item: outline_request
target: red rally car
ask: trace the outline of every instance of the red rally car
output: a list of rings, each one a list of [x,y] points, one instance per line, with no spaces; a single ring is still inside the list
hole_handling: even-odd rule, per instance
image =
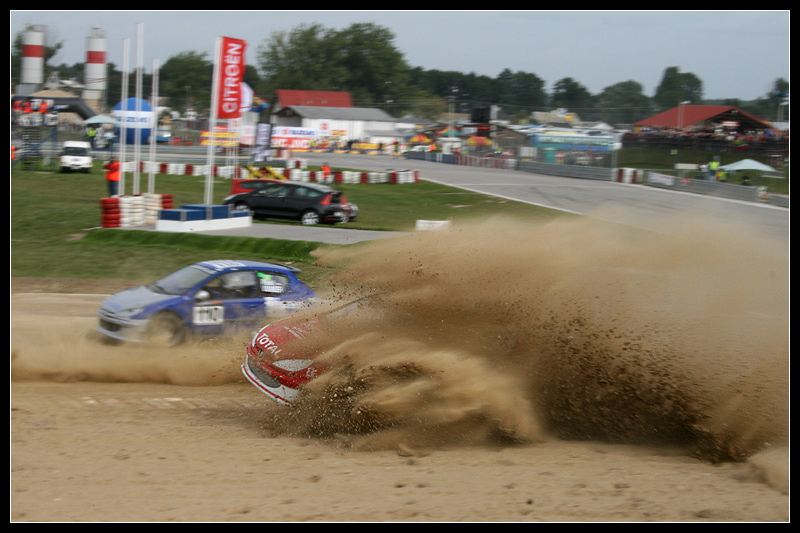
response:
[[[272,322],[258,331],[246,347],[246,359],[241,368],[244,375],[253,385],[265,394],[279,403],[292,406],[301,393],[301,387],[325,371],[325,366],[315,361],[321,350],[316,343],[303,343],[310,338],[318,338],[334,328],[333,321],[341,315],[374,303],[373,298],[362,298],[328,310],[307,316],[290,317]]]

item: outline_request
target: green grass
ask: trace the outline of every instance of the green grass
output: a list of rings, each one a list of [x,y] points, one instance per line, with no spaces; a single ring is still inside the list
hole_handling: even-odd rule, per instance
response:
[[[188,233],[166,233],[127,229],[100,229],[101,214],[100,201],[107,194],[101,165],[97,162],[91,174],[11,171],[10,178],[10,276],[105,278],[140,280],[154,279],[187,264],[212,258],[249,259],[296,263],[302,268],[307,280],[323,274],[310,255],[321,243],[238,237],[211,236]],[[360,209],[359,221],[346,225],[349,229],[412,230],[417,219],[440,220],[461,220],[500,213],[542,219],[562,215],[551,210],[487,196],[429,182],[423,181],[415,184],[355,184],[338,186]],[[205,177],[156,175],[154,192],[173,194],[176,206],[205,202]],[[231,188],[227,179],[216,178],[212,201],[220,204]],[[146,192],[148,176],[141,174],[139,192]],[[133,178],[128,174],[126,192],[131,194]],[[300,223],[271,221],[263,223]]]

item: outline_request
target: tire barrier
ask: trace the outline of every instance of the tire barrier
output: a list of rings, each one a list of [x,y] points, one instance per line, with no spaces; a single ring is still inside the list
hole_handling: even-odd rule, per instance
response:
[[[634,184],[638,184],[642,182],[641,175],[641,171],[637,169],[627,168],[618,168],[614,181],[619,183]]]
[[[334,171],[332,178],[333,183],[357,184],[362,183],[366,184],[381,183],[397,184],[414,183],[419,182],[419,170],[391,170],[380,172]],[[184,176],[204,176],[208,174],[209,165],[180,163],[158,163],[145,161],[140,163],[140,172],[144,173],[155,172],[162,174]],[[323,171],[314,171],[306,170],[307,161],[303,159],[287,159],[285,168],[274,166],[273,170],[290,180],[317,183],[324,183]],[[252,177],[246,166],[213,166],[213,176],[224,179],[248,179]],[[124,172],[133,173],[135,166],[135,162],[128,162],[123,165]]]
[[[156,223],[162,209],[173,209],[173,196],[169,194],[158,194],[146,193],[142,195],[101,198],[101,227],[106,228],[115,228],[137,226]]]
[[[166,194],[145,193],[143,196],[144,200],[144,224],[155,224],[159,218],[160,214],[163,209],[173,209],[173,204],[172,195]]]
[[[122,196],[119,198],[120,212],[120,227],[126,227],[142,225],[144,224],[145,213],[144,196]]]
[[[396,184],[417,183],[419,180],[419,171],[415,170],[391,170],[384,172],[371,172],[341,171],[333,172],[332,181],[338,184],[376,184],[381,183]],[[317,183],[325,183],[324,176],[322,171],[311,171],[287,168],[284,174],[289,180],[302,182]]]
[[[115,228],[120,227],[121,221],[121,212],[119,204],[119,197],[108,197],[100,199],[101,207],[101,226],[104,228]]]

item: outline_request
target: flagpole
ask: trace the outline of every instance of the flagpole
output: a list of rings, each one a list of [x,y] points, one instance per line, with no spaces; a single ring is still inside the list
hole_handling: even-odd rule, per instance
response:
[[[143,48],[143,23],[137,23],[136,26],[137,39],[135,89],[136,100],[135,109],[135,119],[134,124],[138,126],[134,128],[134,160],[133,183],[133,189],[132,194],[135,196],[139,194],[140,186],[141,139],[143,132],[143,123],[140,122],[142,110],[142,86],[143,66],[142,62]]]
[[[219,56],[220,52],[221,38],[217,37],[215,41],[215,52],[213,72],[212,97],[209,127],[209,135],[207,157],[207,169],[205,193],[205,204],[210,206],[212,202],[213,169],[215,136],[215,130],[217,119],[218,87],[219,75]]]
[[[126,150],[127,138],[127,110],[128,104],[127,100],[128,92],[128,83],[129,77],[128,73],[129,65],[129,39],[123,39],[123,57],[122,98],[120,112],[121,121],[120,130],[119,153],[120,179],[120,186],[118,192],[118,196],[125,196],[125,162],[127,154]]]
[[[159,81],[159,59],[153,58],[152,99],[152,105],[154,113],[154,119],[149,140],[150,156],[150,161],[148,179],[148,192],[152,194],[154,192],[156,157],[156,139],[158,120],[158,95],[159,89],[158,85]]]

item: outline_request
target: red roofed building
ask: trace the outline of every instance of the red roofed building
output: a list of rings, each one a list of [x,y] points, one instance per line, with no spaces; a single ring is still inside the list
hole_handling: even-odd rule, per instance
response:
[[[726,125],[735,130],[767,129],[772,127],[771,123],[753,116],[733,106],[715,105],[681,105],[633,124],[634,129],[639,130],[650,127],[673,128],[682,128],[692,126],[711,126]]]
[[[329,107],[346,108],[351,108],[354,106],[349,92],[324,91],[298,90],[277,90],[273,101],[272,112],[276,113],[285,107],[292,106]]]

